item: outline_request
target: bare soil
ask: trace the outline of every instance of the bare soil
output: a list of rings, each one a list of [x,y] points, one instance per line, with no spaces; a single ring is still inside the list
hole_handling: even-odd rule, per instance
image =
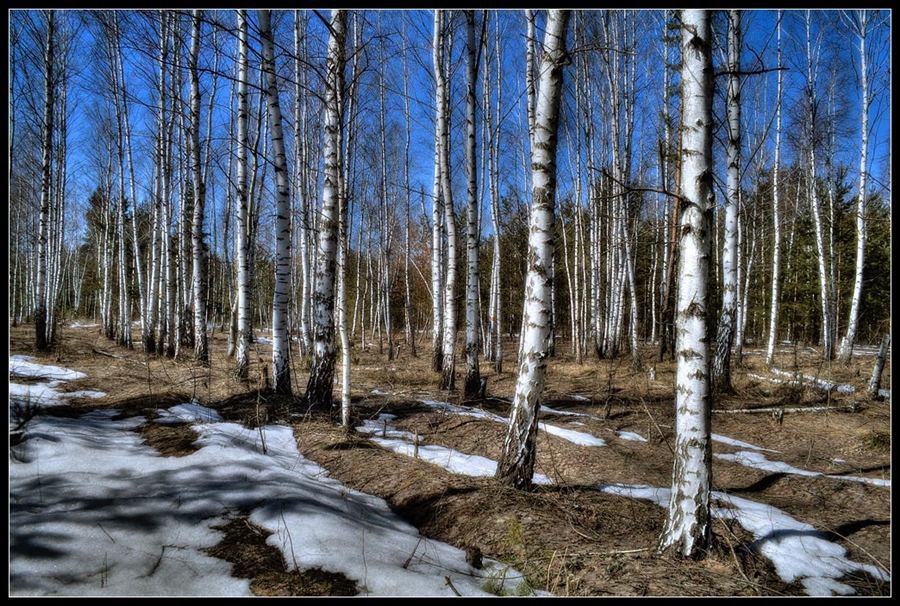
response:
[[[46,409],[46,415],[78,415],[97,408],[119,409],[122,415],[154,417],[159,409],[193,399],[247,425],[279,422],[293,427],[301,453],[349,487],[380,496],[425,535],[466,549],[474,562],[481,555],[509,563],[526,574],[532,587],[565,596],[804,596],[801,584],[781,582],[769,560],[747,548],[754,538],[734,522],[713,521],[713,546],[700,561],[687,561],[655,553],[666,511],[653,503],[599,492],[595,487],[607,483],[670,486],[674,437],[674,362],[657,362],[655,348],[643,351],[644,370],[632,371],[630,356],[604,361],[589,356],[580,366],[560,341],[549,368],[543,403],[554,410],[591,414],[572,426],[573,417],[544,413],[541,420],[590,433],[607,441],[603,448],[579,446],[540,431],[536,470],[555,482],[526,492],[502,487],[491,479],[455,475],[435,465],[385,450],[362,435],[341,430],[336,413],[308,409],[299,397],[275,397],[267,387],[270,347],[255,343],[249,383],[234,383],[223,333],[214,332],[208,368],[186,359],[167,359],[115,346],[94,327],[62,328],[55,351],[40,356],[33,351],[33,327],[10,329],[10,354],[36,355],[38,361],[84,372],[88,377],[63,384],[67,391],[91,389],[109,393],[104,399],[74,399],[69,406]],[[778,355],[776,367],[857,387],[852,394],[758,380],[750,374],[769,376],[761,352],[750,348],[733,372],[734,393],[715,396],[712,433],[777,451],[768,457],[811,472],[891,479],[891,402],[869,400],[865,394],[875,356],[856,356],[849,366],[823,362],[814,349],[794,347]],[[516,378],[514,361],[506,359],[502,374],[480,362],[488,383],[486,398],[464,401],[459,391],[439,391],[425,342],[416,358],[404,346],[393,361],[376,347],[355,351],[352,374],[354,422],[388,412],[397,416],[393,426],[417,434],[422,441],[496,459],[506,430],[502,423],[438,412],[420,400],[438,400],[508,415]],[[758,470],[713,457],[713,489],[771,505],[824,532],[847,550],[849,559],[891,570],[891,488],[821,476],[804,476]],[[209,552],[234,564],[233,575],[249,579],[257,595],[353,595],[355,587],[328,571],[288,571],[281,557],[265,545],[265,531],[239,516],[224,525],[225,539]],[[195,436],[189,427],[146,423],[139,429],[147,442],[169,457],[190,454]],[[890,585],[863,575],[842,579],[861,595],[890,595]],[[303,393],[309,373],[305,361],[295,356],[294,393]],[[649,442],[616,439],[618,431],[636,432]],[[735,453],[739,448],[716,440],[713,453]],[[889,363],[884,369],[883,386],[890,387]],[[814,412],[791,412],[807,406],[827,409]],[[457,385],[462,387],[464,368],[459,363]],[[735,412],[771,408],[776,412]]]

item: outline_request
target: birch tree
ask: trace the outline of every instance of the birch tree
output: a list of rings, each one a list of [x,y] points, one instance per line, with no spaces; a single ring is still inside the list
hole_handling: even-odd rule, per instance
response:
[[[250,226],[248,172],[248,130],[249,118],[248,109],[249,51],[247,15],[244,9],[237,10],[238,33],[238,83],[236,188],[237,198],[236,242],[237,246],[237,339],[235,359],[235,378],[240,381],[246,381],[249,374],[250,343],[252,316],[250,244]]]
[[[725,392],[732,390],[730,369],[732,343],[734,339],[738,297],[737,255],[738,249],[738,212],[740,199],[741,161],[741,117],[740,80],[741,10],[729,10],[728,15],[728,54],[727,115],[727,175],[725,209],[725,230],[722,257],[722,301],[717,332],[716,350],[712,367],[712,382],[715,390]]]
[[[54,67],[56,50],[55,41],[56,15],[54,10],[48,10],[46,14],[46,43],[44,51],[44,119],[42,125],[42,153],[41,176],[40,213],[38,240],[34,317],[37,351],[46,351],[51,347],[50,330],[48,323],[48,303],[47,299],[50,227],[53,129],[54,105]]]
[[[202,15],[200,10],[194,9],[192,18],[191,44],[189,58],[190,86],[190,105],[189,136],[193,193],[192,241],[193,273],[192,291],[193,295],[194,325],[194,358],[202,364],[209,364],[209,350],[207,328],[207,300],[206,243],[204,231],[206,186],[202,161],[199,131],[200,127],[200,111],[201,105],[198,64]]]
[[[484,116],[489,134],[488,138],[489,192],[493,233],[492,263],[489,302],[489,337],[488,360],[492,361],[496,374],[502,372],[502,363],[503,359],[500,286],[501,280],[500,215],[499,184],[500,138],[499,134],[502,114],[502,67],[500,37],[500,19],[498,14],[494,19],[495,29],[496,80],[496,96],[494,120],[491,120],[489,85],[489,62],[485,62],[484,76],[485,80],[484,87],[485,107]]]
[[[480,231],[476,156],[476,103],[475,92],[478,74],[475,31],[475,10],[467,10],[465,14],[466,20],[467,53],[466,140],[466,166],[467,187],[466,302],[465,307],[466,329],[465,354],[466,362],[466,375],[464,387],[465,398],[474,398],[479,394],[481,382],[478,351],[479,347],[479,294],[480,290],[479,251]]]
[[[841,342],[838,357],[839,362],[846,365],[852,358],[852,352],[856,336],[861,298],[866,241],[865,216],[865,206],[867,195],[867,187],[869,123],[868,111],[870,102],[869,95],[866,41],[869,24],[868,12],[864,9],[857,11],[855,24],[859,41],[860,69],[861,84],[860,88],[861,102],[861,135],[859,177],[856,211],[856,225],[857,239],[854,284],[846,332]]]
[[[346,29],[347,16],[346,11],[335,9],[331,15],[326,68],[325,98],[324,183],[321,202],[322,206],[318,224],[319,231],[313,299],[313,360],[305,395],[308,405],[328,409],[332,404],[335,357],[335,331],[334,320],[335,298],[335,272],[338,252],[340,199],[343,189],[342,143],[343,139],[343,106]]]
[[[275,234],[276,238],[275,265],[275,282],[272,312],[272,337],[273,343],[272,374],[274,391],[279,394],[291,394],[289,312],[290,298],[291,252],[290,188],[285,147],[274,50],[274,43],[271,25],[271,10],[261,9],[258,13],[262,51],[262,68],[265,74],[266,84],[267,113],[272,142],[276,188]]]
[[[766,366],[771,367],[774,362],[780,295],[781,269],[781,230],[779,182],[780,173],[781,121],[782,87],[783,81],[781,36],[782,30],[782,12],[778,10],[777,41],[777,76],[776,99],[776,124],[774,158],[772,173],[772,203],[773,225],[772,280],[768,335],[766,355]]]
[[[821,341],[823,348],[823,356],[827,361],[834,358],[834,320],[833,291],[834,285],[831,279],[830,263],[825,244],[825,226],[818,194],[817,179],[816,147],[818,132],[818,102],[815,83],[816,66],[812,45],[811,11],[807,10],[805,14],[806,36],[806,93],[807,113],[806,119],[807,139],[807,195],[813,219],[817,253],[819,276],[819,291],[821,314]]]
[[[670,551],[684,557],[699,557],[707,547],[710,537],[711,436],[710,424],[711,402],[708,332],[708,286],[710,243],[709,215],[712,207],[712,72],[710,15],[708,10],[682,10],[682,17],[682,206],[679,227],[679,277],[676,295],[675,321],[676,325],[676,436],[671,494],[668,510],[658,547],[660,553]]]
[[[541,59],[535,111],[534,136],[531,149],[532,163],[532,200],[528,246],[528,268],[523,309],[523,327],[518,377],[508,428],[499,459],[495,476],[501,483],[521,489],[530,487],[534,471],[539,410],[549,351],[552,316],[551,312],[552,268],[555,242],[556,152],[560,99],[562,95],[564,66],[570,62],[565,41],[570,12],[566,10],[549,10]]]
[[[431,263],[432,267],[432,369],[436,372],[442,372],[444,361],[443,338],[444,286],[443,206],[443,198],[441,172],[442,158],[442,141],[441,130],[443,122],[441,115],[443,104],[443,48],[444,44],[443,15],[442,11],[435,11],[432,53],[433,57],[435,82],[435,103],[436,111],[435,128],[432,215]]]
[[[450,142],[448,121],[449,115],[449,94],[445,70],[444,49],[445,45],[444,26],[444,10],[434,10],[434,43],[433,54],[436,85],[436,157],[438,164],[439,186],[443,208],[443,222],[447,241],[446,254],[444,260],[445,273],[443,285],[443,329],[440,389],[451,390],[455,388],[455,359],[457,335],[457,301],[456,297],[457,285],[457,230],[454,203],[450,178]]]

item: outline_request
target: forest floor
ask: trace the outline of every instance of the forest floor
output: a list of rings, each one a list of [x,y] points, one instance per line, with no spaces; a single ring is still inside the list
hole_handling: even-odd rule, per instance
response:
[[[654,347],[644,350],[644,370],[632,371],[629,355],[608,361],[589,357],[577,365],[566,343],[559,343],[548,370],[542,403],[558,413],[543,413],[541,420],[563,425],[574,419],[559,412],[586,413],[577,429],[607,440],[603,448],[584,447],[539,431],[536,470],[554,481],[525,492],[499,486],[492,479],[454,474],[430,463],[383,449],[362,434],[347,434],[338,426],[339,414],[309,410],[297,398],[275,397],[265,389],[271,350],[264,340],[254,345],[249,384],[232,381],[233,359],[226,357],[225,335],[216,330],[211,340],[211,364],[205,367],[125,349],[104,338],[97,327],[62,327],[54,352],[40,355],[33,351],[33,326],[10,328],[10,354],[35,355],[38,361],[87,373],[87,377],[67,382],[66,391],[99,390],[109,393],[102,401],[75,398],[66,406],[45,409],[45,415],[74,414],[102,407],[153,418],[158,409],[194,399],[228,419],[248,424],[277,423],[293,426],[300,452],[348,487],[382,497],[424,535],[507,563],[526,574],[532,587],[561,596],[804,596],[800,582],[784,583],[769,560],[746,548],[755,538],[733,521],[714,518],[712,548],[699,562],[657,555],[656,548],[666,511],[652,502],[597,491],[597,485],[609,483],[670,487],[674,438],[674,361],[657,362]],[[823,363],[815,349],[783,346],[775,367],[856,387],[854,394],[762,380],[757,375],[785,380],[766,371],[762,351],[746,347],[743,365],[733,369],[734,393],[715,397],[711,432],[779,453],[768,456],[796,468],[824,474],[891,479],[891,401],[871,401],[865,396],[875,354],[855,356],[850,366]],[[404,347],[393,361],[376,347],[353,354],[352,383],[354,427],[385,412],[395,415],[393,427],[418,435],[421,441],[497,460],[507,427],[492,420],[454,415],[424,405],[423,400],[450,402],[508,416],[517,376],[509,353],[500,374],[482,359],[481,370],[488,377],[487,398],[464,401],[460,391],[440,391],[430,365],[430,344],[423,341],[417,358]],[[880,567],[891,574],[891,489],[869,483],[756,469],[713,456],[713,489],[769,505],[823,532],[847,550],[847,559]],[[258,595],[335,595],[347,589],[327,579],[288,580],[284,574],[272,574],[270,546],[247,532],[229,533],[213,554],[234,563],[234,575],[252,579],[251,589]],[[144,440],[168,457],[190,454],[194,437],[189,427],[144,423]],[[864,574],[841,580],[862,595],[890,595],[890,585]],[[302,393],[309,374],[297,359],[293,391]],[[713,454],[740,450],[727,442],[714,441]],[[639,433],[647,442],[614,439],[620,431]],[[741,412],[752,409],[784,409],[784,414]],[[890,388],[890,364],[885,365],[882,386]],[[462,387],[465,366],[459,362],[457,384]],[[803,407],[828,407],[816,412],[791,412]]]

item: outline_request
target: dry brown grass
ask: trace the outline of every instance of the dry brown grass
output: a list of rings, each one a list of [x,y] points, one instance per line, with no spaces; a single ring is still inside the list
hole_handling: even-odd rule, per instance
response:
[[[591,414],[587,419],[547,414],[543,420],[588,432],[607,441],[605,448],[582,447],[540,432],[536,470],[552,478],[556,484],[521,493],[498,485],[491,479],[455,475],[435,465],[385,450],[359,434],[342,431],[330,414],[307,409],[298,397],[277,397],[265,390],[265,371],[270,353],[266,345],[257,344],[247,384],[234,383],[222,334],[213,335],[209,367],[119,349],[90,328],[63,328],[57,349],[38,360],[86,372],[86,378],[66,383],[66,390],[96,389],[109,393],[107,398],[78,400],[48,413],[74,415],[97,407],[116,408],[123,415],[153,418],[160,409],[192,400],[218,410],[225,418],[251,426],[276,422],[293,425],[300,451],[350,488],[377,495],[429,537],[503,561],[526,573],[531,587],[564,596],[750,596],[803,595],[799,583],[782,583],[767,560],[745,549],[752,538],[733,522],[715,521],[713,549],[699,563],[659,557],[654,550],[666,512],[652,503],[601,493],[594,488],[607,482],[668,486],[672,468],[674,364],[656,361],[654,348],[644,350],[645,370],[634,372],[627,357],[576,364],[561,341],[548,371],[543,403],[554,409]],[[749,373],[766,374],[761,354],[750,350],[734,373],[734,393],[716,398],[712,432],[776,451],[770,457],[812,472],[890,478],[890,405],[864,399],[872,357],[858,357],[850,367],[822,363],[816,355],[795,347],[779,355],[777,367],[856,386],[855,394],[828,393],[820,389],[788,386],[751,378]],[[355,351],[352,375],[354,417],[360,421],[388,411],[398,417],[392,424],[432,443],[496,459],[506,430],[502,423],[444,414],[422,405],[420,399],[441,400],[507,415],[515,383],[515,367],[508,358],[500,375],[481,363],[489,385],[486,399],[465,401],[459,392],[440,392],[426,351],[414,359],[404,351],[393,361],[374,351]],[[772,473],[713,459],[714,489],[773,505],[823,531],[847,549],[849,559],[891,568],[890,489],[856,482]],[[289,572],[280,555],[265,546],[264,533],[238,514],[222,528],[227,537],[210,552],[235,564],[234,575],[252,579],[252,590],[259,595],[348,595],[356,592],[347,579],[323,571]],[[168,457],[189,454],[195,446],[189,426],[146,423],[138,429],[146,442]],[[738,408],[836,406],[828,412],[785,414],[779,421],[770,414],[732,414]],[[862,595],[889,595],[890,586],[863,576],[846,579]],[[11,352],[31,354],[29,326],[11,329]],[[294,393],[304,391],[308,372],[295,355]],[[648,443],[617,439],[616,431],[634,431],[649,439]],[[736,452],[736,447],[715,441],[714,452]],[[884,385],[890,386],[890,368],[885,366]]]

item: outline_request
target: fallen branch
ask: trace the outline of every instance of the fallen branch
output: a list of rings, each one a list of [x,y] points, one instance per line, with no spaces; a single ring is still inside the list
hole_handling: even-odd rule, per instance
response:
[[[92,353],[112,358],[124,360],[130,362],[141,365],[146,365],[145,363],[131,358],[107,352],[93,348]]]
[[[823,412],[839,410],[845,410],[851,412],[856,412],[856,405],[849,406],[827,406],[805,407],[788,408],[776,407],[771,407],[747,409],[748,408],[727,410],[719,409],[715,409],[711,412],[718,413],[730,413],[734,414],[749,413],[782,413],[805,412]]]

